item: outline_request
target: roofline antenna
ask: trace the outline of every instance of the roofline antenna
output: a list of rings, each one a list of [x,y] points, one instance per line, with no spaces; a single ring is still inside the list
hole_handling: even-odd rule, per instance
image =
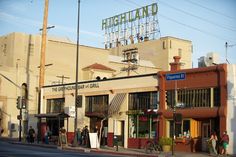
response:
[[[230,63],[227,58],[227,54],[228,56],[227,52],[229,46],[230,47],[236,46],[236,44],[229,45],[227,41],[225,44],[225,57],[226,63],[230,64]]]

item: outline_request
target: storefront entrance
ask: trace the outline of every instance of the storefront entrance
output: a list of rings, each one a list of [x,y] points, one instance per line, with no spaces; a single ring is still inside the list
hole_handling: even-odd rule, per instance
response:
[[[207,144],[207,140],[209,140],[210,136],[210,122],[203,122],[202,125],[202,151],[207,151],[208,150],[207,146],[208,148]]]

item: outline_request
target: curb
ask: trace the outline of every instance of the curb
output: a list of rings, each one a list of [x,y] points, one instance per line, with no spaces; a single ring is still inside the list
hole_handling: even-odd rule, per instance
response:
[[[109,150],[95,149],[87,149],[72,147],[67,147],[63,149],[66,150],[70,150],[82,152],[91,153],[107,154],[117,155],[128,156],[144,157],[158,157],[158,155],[151,154],[147,154],[141,153],[143,154],[138,153],[140,154],[136,153],[126,152],[113,151]]]
[[[51,148],[57,148],[57,146],[55,145],[51,145],[41,144],[33,143],[29,143],[15,142],[11,142],[11,141],[8,143],[15,144],[23,145],[32,146],[38,147]]]

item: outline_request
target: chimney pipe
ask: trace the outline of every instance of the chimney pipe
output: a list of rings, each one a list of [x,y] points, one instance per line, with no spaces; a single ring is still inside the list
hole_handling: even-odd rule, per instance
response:
[[[181,65],[180,61],[181,57],[179,56],[175,56],[173,57],[174,61],[175,62],[170,63],[171,69],[171,71],[175,71],[180,70],[180,65]]]

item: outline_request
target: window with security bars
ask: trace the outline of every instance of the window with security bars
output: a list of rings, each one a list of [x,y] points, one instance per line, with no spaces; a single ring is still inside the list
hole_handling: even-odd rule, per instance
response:
[[[181,89],[177,90],[177,102],[176,107],[186,108],[189,107],[215,107],[220,106],[220,92],[219,88],[205,88],[203,89]],[[168,90],[166,93],[166,98],[167,106],[170,108],[172,108],[175,101],[175,91],[173,90]]]
[[[85,112],[103,112],[107,111],[108,107],[108,95],[102,95],[98,96],[86,96],[85,101],[86,101],[85,108]]]
[[[129,110],[140,110],[153,109],[157,109],[158,101],[159,101],[157,96],[157,92],[141,92],[139,93],[130,93],[129,96]]]
[[[59,113],[64,112],[65,100],[64,98],[57,98],[55,99],[47,99],[47,103],[46,112],[49,113]]]

